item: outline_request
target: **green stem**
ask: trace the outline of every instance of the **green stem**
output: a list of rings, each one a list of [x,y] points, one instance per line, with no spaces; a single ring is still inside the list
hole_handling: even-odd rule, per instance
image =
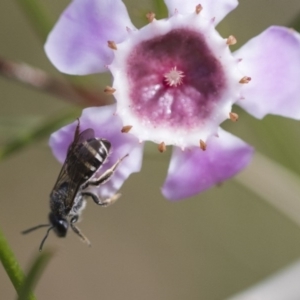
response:
[[[51,29],[53,25],[53,23],[50,18],[47,12],[47,11],[42,4],[42,1],[36,0],[16,0],[16,1],[24,12],[25,12],[33,27],[43,41],[45,41],[47,36]]]
[[[299,32],[300,32],[300,13],[298,13],[298,14],[294,19],[289,26],[290,27],[294,29]]]
[[[23,283],[25,280],[25,276],[18,263],[15,257],[13,252],[10,247],[6,239],[1,230],[0,231],[0,259],[10,279],[18,294],[19,296],[23,285]],[[34,300],[36,299],[34,295],[30,292],[27,298],[29,300]]]
[[[23,284],[20,290],[19,296],[18,300],[28,300],[31,292],[34,288],[38,280],[41,276],[41,274],[52,257],[54,252],[50,251],[44,251],[43,253],[39,254],[38,255],[34,260]]]
[[[154,7],[155,11],[154,12],[156,15],[156,19],[160,19],[165,18],[169,15],[168,14],[167,8],[163,0],[154,0]]]
[[[79,110],[77,109],[68,110],[68,111],[54,117],[52,117],[47,120],[31,130],[17,137],[13,140],[5,145],[0,149],[0,161],[7,157],[15,152],[20,150],[36,141],[49,135],[56,130],[64,125],[68,122],[72,121],[79,116]]]

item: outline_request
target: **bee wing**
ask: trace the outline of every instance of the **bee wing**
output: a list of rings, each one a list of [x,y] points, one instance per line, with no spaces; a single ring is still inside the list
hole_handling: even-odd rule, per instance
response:
[[[56,182],[54,186],[53,190],[63,190],[63,199],[65,207],[65,213],[68,214],[72,207],[74,202],[74,200],[80,186],[80,182],[76,180],[74,172],[70,173],[68,169],[68,164],[72,162],[69,162],[67,158],[63,165]]]
[[[87,140],[91,139],[95,137],[94,130],[91,128],[89,128],[83,131],[79,134],[78,139],[76,143],[77,144],[79,144]]]
[[[67,157],[72,154],[76,145],[80,144],[89,139],[94,138],[94,130],[90,128],[89,128],[85,130],[80,133],[79,132],[79,123],[76,128],[73,141],[70,145],[68,149],[67,156]]]

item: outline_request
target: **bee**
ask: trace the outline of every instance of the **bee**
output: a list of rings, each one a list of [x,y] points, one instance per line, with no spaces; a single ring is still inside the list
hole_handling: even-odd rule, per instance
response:
[[[101,206],[107,206],[113,203],[119,198],[120,194],[116,194],[107,199],[102,199],[89,187],[101,185],[109,180],[121,162],[128,154],[119,159],[114,165],[98,177],[96,177],[96,173],[101,166],[105,163],[109,155],[111,148],[111,144],[108,140],[95,137],[94,130],[90,128],[80,132],[80,122],[78,118],[78,123],[75,132],[73,141],[70,145],[67,152],[66,158],[55,184],[50,194],[50,211],[48,219],[50,224],[42,224],[23,231],[22,234],[26,234],[42,227],[49,227],[39,247],[39,251],[42,251],[43,246],[51,230],[55,232],[58,237],[65,237],[70,226],[75,233],[86,243],[90,246],[90,241],[86,238],[75,224],[79,219],[80,215],[86,204],[85,198],[91,197],[95,203]]]

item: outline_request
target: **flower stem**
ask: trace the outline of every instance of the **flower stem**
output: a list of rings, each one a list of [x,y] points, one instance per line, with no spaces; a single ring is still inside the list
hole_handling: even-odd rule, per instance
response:
[[[99,96],[99,92],[94,92],[86,89],[82,86],[68,81],[63,79],[54,78],[45,72],[41,70],[24,63],[21,63],[6,59],[0,56],[0,75],[4,76],[5,78],[10,79],[23,84],[30,87],[53,95],[61,98],[73,104],[84,106],[96,106],[107,105],[108,101],[106,98]]]
[[[2,263],[4,268],[17,292],[19,295],[21,288],[22,290],[23,283],[25,279],[25,276],[18,263],[15,257],[13,252],[10,247],[6,239],[1,230],[0,231],[0,259]],[[28,295],[27,300],[34,300],[36,299],[34,295],[30,292]]]
[[[51,21],[47,11],[42,4],[44,2],[37,0],[16,0],[16,1],[25,13],[32,24],[34,29],[38,34],[43,41],[44,42],[53,25],[53,22]]]

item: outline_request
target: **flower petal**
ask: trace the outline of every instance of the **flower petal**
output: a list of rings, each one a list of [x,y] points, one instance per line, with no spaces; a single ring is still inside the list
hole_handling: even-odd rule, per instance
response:
[[[169,15],[173,15],[176,9],[180,14],[185,14],[194,12],[197,5],[200,4],[202,5],[203,9],[200,14],[209,19],[215,18],[216,25],[230,12],[237,7],[239,1],[235,0],[221,0],[223,1],[217,0],[184,0],[186,1],[178,0],[165,0],[169,13]]]
[[[300,35],[295,31],[283,27],[275,26],[269,28],[258,36],[254,38],[247,43],[240,49],[234,53],[234,57],[242,59],[239,66],[243,73],[253,79],[243,88],[244,99],[236,103],[257,118],[262,118],[267,114],[275,114],[300,120]]]
[[[74,0],[65,10],[49,35],[45,46],[45,50],[51,62],[62,72],[77,75],[82,75],[106,71],[106,65],[113,60],[113,51],[107,45],[107,41],[121,42],[126,39],[127,33],[126,27],[133,29],[134,27],[131,22],[125,6],[121,0]]]
[[[116,109],[115,104],[103,107],[96,107],[84,109],[81,117],[80,118],[80,131],[89,128],[95,129],[95,137],[105,138],[112,143],[112,150],[110,155],[104,166],[100,168],[100,172],[102,173],[109,168],[119,159],[128,154],[130,155],[124,159],[118,167],[111,180],[97,188],[97,194],[104,198],[112,196],[121,186],[131,173],[140,171],[142,161],[143,147],[134,136],[128,133],[121,133],[122,125],[120,118],[114,114]],[[77,121],[62,128],[51,135],[49,143],[56,158],[62,163],[64,162],[69,145],[73,141],[75,129],[77,125]]]
[[[199,148],[194,148],[183,151],[177,147],[174,148],[166,180],[162,189],[162,193],[167,199],[174,200],[178,200],[195,195],[235,175],[248,165],[253,155],[253,148],[235,136],[221,129],[219,132],[219,137],[211,137],[207,144],[207,148],[204,152]]]

